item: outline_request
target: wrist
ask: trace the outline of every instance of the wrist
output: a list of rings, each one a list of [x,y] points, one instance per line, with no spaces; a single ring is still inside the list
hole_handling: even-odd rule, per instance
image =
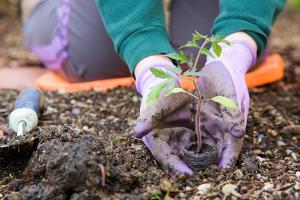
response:
[[[258,48],[256,43],[254,39],[251,36],[244,32],[235,32],[237,33],[233,33],[227,36],[225,39],[230,41],[231,40],[238,40],[246,42],[252,47],[255,52],[257,52],[257,48]]]
[[[225,39],[229,41],[232,45],[228,45],[224,43],[219,44],[222,48],[222,52],[220,56],[221,57],[213,58],[209,57],[207,58],[207,62],[213,61],[214,60],[218,60],[225,64],[226,67],[232,72],[245,74],[251,67],[255,65],[257,58],[256,46],[254,41],[251,42],[252,38],[248,38],[247,34],[240,33],[236,33],[226,37]]]
[[[144,66],[151,66],[147,68],[154,67],[156,67],[152,65],[155,63],[159,63],[160,62],[170,65],[168,66],[172,66],[173,64],[172,60],[167,57],[163,55],[151,55],[153,56],[149,56],[143,59],[139,62],[138,63],[135,68],[134,73],[135,78],[139,72],[143,69],[146,67]]]

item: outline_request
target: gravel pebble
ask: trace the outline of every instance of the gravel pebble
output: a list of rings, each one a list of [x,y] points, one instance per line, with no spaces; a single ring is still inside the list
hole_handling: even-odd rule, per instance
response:
[[[274,187],[274,184],[270,183],[265,183],[265,184],[263,188],[264,191],[268,192],[272,192]]]
[[[297,181],[295,185],[294,186],[295,191],[296,190],[300,190],[300,183],[298,182]]]
[[[300,171],[297,171],[295,174],[297,178],[300,178]]]
[[[292,150],[288,149],[287,148],[286,153],[288,156],[292,154],[294,152]]]
[[[233,172],[235,176],[235,178],[239,180],[243,178],[243,172],[241,170],[237,169],[237,170]]]
[[[203,194],[207,193],[210,188],[211,188],[211,184],[209,183],[204,183],[206,184],[202,184],[197,187],[197,189],[199,194]]]
[[[263,178],[262,177],[262,176],[259,172],[257,175],[256,173],[256,178],[259,179]]]

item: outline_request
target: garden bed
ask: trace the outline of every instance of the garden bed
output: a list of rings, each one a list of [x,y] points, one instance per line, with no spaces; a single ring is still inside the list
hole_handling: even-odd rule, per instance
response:
[[[106,92],[86,92],[74,93],[46,92],[46,107],[40,120],[39,126],[28,137],[35,138],[30,145],[26,144],[26,148],[20,148],[17,152],[7,155],[7,159],[0,161],[0,198],[15,199],[55,199],[161,199],[165,197],[177,199],[201,199],[222,198],[227,195],[232,199],[236,198],[251,199],[300,199],[300,108],[299,104],[300,94],[300,29],[297,23],[300,16],[299,12],[285,12],[276,27],[272,43],[273,49],[281,53],[284,57],[287,65],[284,79],[274,84],[251,90],[251,102],[246,135],[243,150],[236,166],[226,171],[213,166],[207,168],[196,173],[190,177],[186,175],[174,176],[161,170],[157,163],[140,140],[135,139],[132,135],[132,125],[138,116],[140,99],[133,88],[119,88]],[[14,138],[14,134],[7,128],[7,117],[12,108],[18,92],[11,90],[0,90],[0,136],[6,138],[0,140],[0,144],[10,144]],[[17,142],[21,145],[24,138],[20,138]]]

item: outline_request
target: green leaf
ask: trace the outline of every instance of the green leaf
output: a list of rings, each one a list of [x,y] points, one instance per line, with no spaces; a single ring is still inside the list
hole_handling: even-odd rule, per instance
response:
[[[225,40],[225,36],[217,36],[213,37],[210,39],[211,43],[224,43],[228,45],[232,45],[230,44],[232,43],[227,40]]]
[[[155,67],[150,67],[150,70],[156,77],[164,79],[168,78],[172,78],[172,76],[163,70],[159,68]]]
[[[217,57],[221,57],[220,56],[222,52],[222,47],[217,43],[212,43],[212,46],[213,50]]]
[[[197,71],[196,69],[190,69],[186,71],[182,74],[185,76],[195,76],[196,77],[207,76],[207,74],[201,71]]]
[[[169,79],[166,81],[167,87],[167,91],[171,91],[172,89],[176,87],[176,82],[175,78],[171,78],[173,79]]]
[[[224,43],[230,46],[232,43],[231,42],[227,40],[223,40],[222,43]]]
[[[150,192],[150,196],[151,194],[155,199],[156,200],[162,200],[162,194],[158,192]]]
[[[152,104],[158,99],[160,95],[162,90],[167,86],[167,82],[162,82],[164,83],[161,83],[157,85],[150,88],[150,91],[148,95],[146,100],[146,104],[150,105],[151,104]]]
[[[188,41],[187,44],[184,45],[179,47],[179,49],[184,48],[195,48],[199,47],[196,41],[194,40],[190,41]]]
[[[238,108],[236,104],[232,99],[222,96],[216,96],[211,99],[211,100],[222,105],[235,111]]]
[[[166,69],[179,75],[182,73],[182,69],[178,66],[169,66],[171,67],[167,67]]]
[[[215,58],[215,57],[207,48],[204,48],[200,49],[200,52],[205,55],[210,57]]]
[[[176,53],[170,53],[165,55],[170,58],[175,60],[179,60],[180,58],[180,54]]]
[[[201,34],[196,31],[195,30],[195,34],[194,32],[193,35],[192,40],[196,41],[206,38],[207,36]]]
[[[166,95],[166,96],[170,96],[172,94],[184,92],[186,92],[184,89],[180,88],[173,88],[173,89],[169,91]]]
[[[168,90],[170,90],[174,88],[175,88],[176,83],[175,78],[171,78],[173,79],[169,79],[166,81],[168,88]]]
[[[179,54],[177,53],[172,53],[165,55],[168,57],[172,59],[176,60],[181,64],[187,63],[188,61],[188,59],[186,55],[185,55],[181,50]]]

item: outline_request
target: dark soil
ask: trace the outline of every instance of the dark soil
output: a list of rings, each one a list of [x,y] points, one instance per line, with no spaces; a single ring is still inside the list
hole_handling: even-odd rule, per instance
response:
[[[274,84],[251,90],[251,107],[243,151],[237,165],[232,169],[225,171],[212,166],[197,172],[191,177],[184,175],[174,177],[166,172],[162,171],[141,141],[136,139],[132,135],[132,125],[138,116],[139,104],[139,98],[133,88],[119,88],[104,93],[100,92],[86,92],[74,93],[50,92],[46,93],[46,108],[40,120],[39,126],[27,136],[32,139],[31,143],[24,143],[26,138],[17,138],[17,142],[26,146],[15,151],[11,148],[13,153],[0,155],[7,158],[0,160],[0,199],[136,199],[161,199],[165,197],[169,199],[224,199],[227,195],[228,199],[300,199],[300,110],[299,106],[300,88],[300,29],[298,21],[300,17],[300,11],[290,11],[283,14],[276,27],[272,42],[274,50],[281,53],[284,57],[287,65],[284,79]],[[18,92],[11,90],[0,90],[0,137],[5,137],[0,140],[0,145],[8,145],[14,136],[7,126],[7,117],[12,108]]]

